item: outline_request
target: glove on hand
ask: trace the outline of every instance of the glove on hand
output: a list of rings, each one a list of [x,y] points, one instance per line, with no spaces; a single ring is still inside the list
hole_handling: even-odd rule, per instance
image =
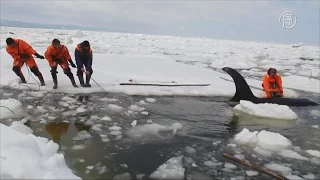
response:
[[[76,68],[76,65],[71,61],[70,60],[70,65],[74,68]]]
[[[44,59],[44,56],[40,55],[37,53],[35,53],[35,55],[37,58]]]

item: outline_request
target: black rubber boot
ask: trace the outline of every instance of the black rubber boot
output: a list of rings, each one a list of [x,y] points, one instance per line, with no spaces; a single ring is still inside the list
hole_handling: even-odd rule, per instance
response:
[[[75,80],[73,74],[74,73],[72,73],[70,68],[66,69],[65,68],[64,72],[69,78],[73,86],[73,87],[77,88],[78,87],[75,82]],[[79,79],[80,81],[80,76]]]
[[[25,77],[24,76],[21,71],[21,67],[17,66],[13,66],[12,70],[13,70],[18,77],[20,77],[20,83],[26,83]]]
[[[53,77],[53,80],[54,84],[53,89],[57,89],[58,82],[57,81],[57,77],[55,77],[57,76]]]
[[[77,88],[78,87],[75,82],[74,76],[73,75],[68,77],[70,78],[70,79],[73,86],[73,87]]]
[[[26,83],[26,82],[25,78],[23,74],[19,75],[20,79],[20,83]]]
[[[34,76],[35,74],[38,78],[41,84],[41,86],[45,86],[45,83],[42,75],[38,68],[35,66],[34,66],[30,68],[31,72],[34,73]]]
[[[54,84],[53,89],[57,89],[58,84],[57,79],[57,70],[56,72],[57,67],[50,67],[52,68],[50,72],[51,72],[52,77],[53,81]]]
[[[77,75],[79,79],[80,85],[83,87],[85,87],[83,76],[84,75]]]
[[[86,75],[86,87],[91,87],[90,83],[91,75]]]
[[[39,73],[38,76],[39,80],[41,84],[41,86],[45,86],[45,83],[43,77],[41,73]]]

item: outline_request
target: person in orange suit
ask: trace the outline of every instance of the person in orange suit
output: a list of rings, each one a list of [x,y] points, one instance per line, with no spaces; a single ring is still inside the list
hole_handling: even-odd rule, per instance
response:
[[[7,44],[6,49],[7,53],[11,55],[14,59],[13,63],[13,67],[12,69],[21,80],[21,83],[26,83],[25,77],[24,76],[21,70],[21,67],[26,63],[30,69],[32,73],[36,75],[39,79],[41,86],[45,86],[45,83],[42,74],[39,69],[32,55],[35,55],[37,58],[44,59],[44,56],[38,54],[28,43],[21,39],[14,39],[10,37],[5,40]]]
[[[283,97],[283,92],[282,79],[280,75],[278,73],[277,75],[277,70],[275,68],[271,68],[269,69],[268,69],[267,73],[263,78],[263,82],[262,86],[264,89],[264,90],[266,93],[267,98],[276,97]]]
[[[57,66],[60,65],[64,72],[69,78],[71,82],[74,87],[78,87],[75,82],[75,80],[73,74],[70,69],[68,63],[69,62],[72,67],[76,68],[76,66],[73,62],[70,56],[68,48],[66,46],[62,45],[58,39],[53,39],[52,43],[47,48],[46,53],[45,51],[45,56],[48,61],[49,65],[51,68],[51,73],[53,80],[54,84],[53,89],[57,89],[57,83],[58,85],[57,76]]]

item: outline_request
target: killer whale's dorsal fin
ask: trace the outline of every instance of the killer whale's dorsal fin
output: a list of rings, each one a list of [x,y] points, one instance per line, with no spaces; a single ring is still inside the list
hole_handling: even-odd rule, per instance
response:
[[[236,88],[236,92],[231,101],[235,101],[238,102],[241,100],[251,100],[256,98],[258,98],[254,96],[249,86],[246,81],[241,74],[239,74],[236,70],[229,67],[226,67],[222,68],[222,70],[229,74],[232,78],[235,84]]]

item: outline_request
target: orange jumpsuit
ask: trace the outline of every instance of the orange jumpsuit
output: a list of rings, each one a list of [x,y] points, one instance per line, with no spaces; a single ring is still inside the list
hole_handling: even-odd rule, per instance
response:
[[[20,39],[14,39],[16,46],[14,47],[10,46],[6,46],[6,50],[8,54],[9,54],[13,57],[14,61],[13,62],[13,66],[17,66],[21,68],[24,64],[25,62],[31,70],[32,67],[37,67],[37,65],[32,55],[36,53],[36,51],[26,42]]]
[[[49,66],[52,67],[57,67],[57,65],[60,65],[62,69],[66,70],[67,69],[69,68],[68,64],[68,60],[72,59],[69,53],[68,49],[66,46],[62,45],[60,50],[54,48],[53,45],[50,45],[47,49],[45,53],[45,56],[49,63]]]
[[[283,93],[282,80],[281,76],[277,74],[274,77],[267,74],[263,78],[263,86],[265,93],[266,91],[267,98],[272,98],[274,93],[279,93],[280,97],[283,97]]]

